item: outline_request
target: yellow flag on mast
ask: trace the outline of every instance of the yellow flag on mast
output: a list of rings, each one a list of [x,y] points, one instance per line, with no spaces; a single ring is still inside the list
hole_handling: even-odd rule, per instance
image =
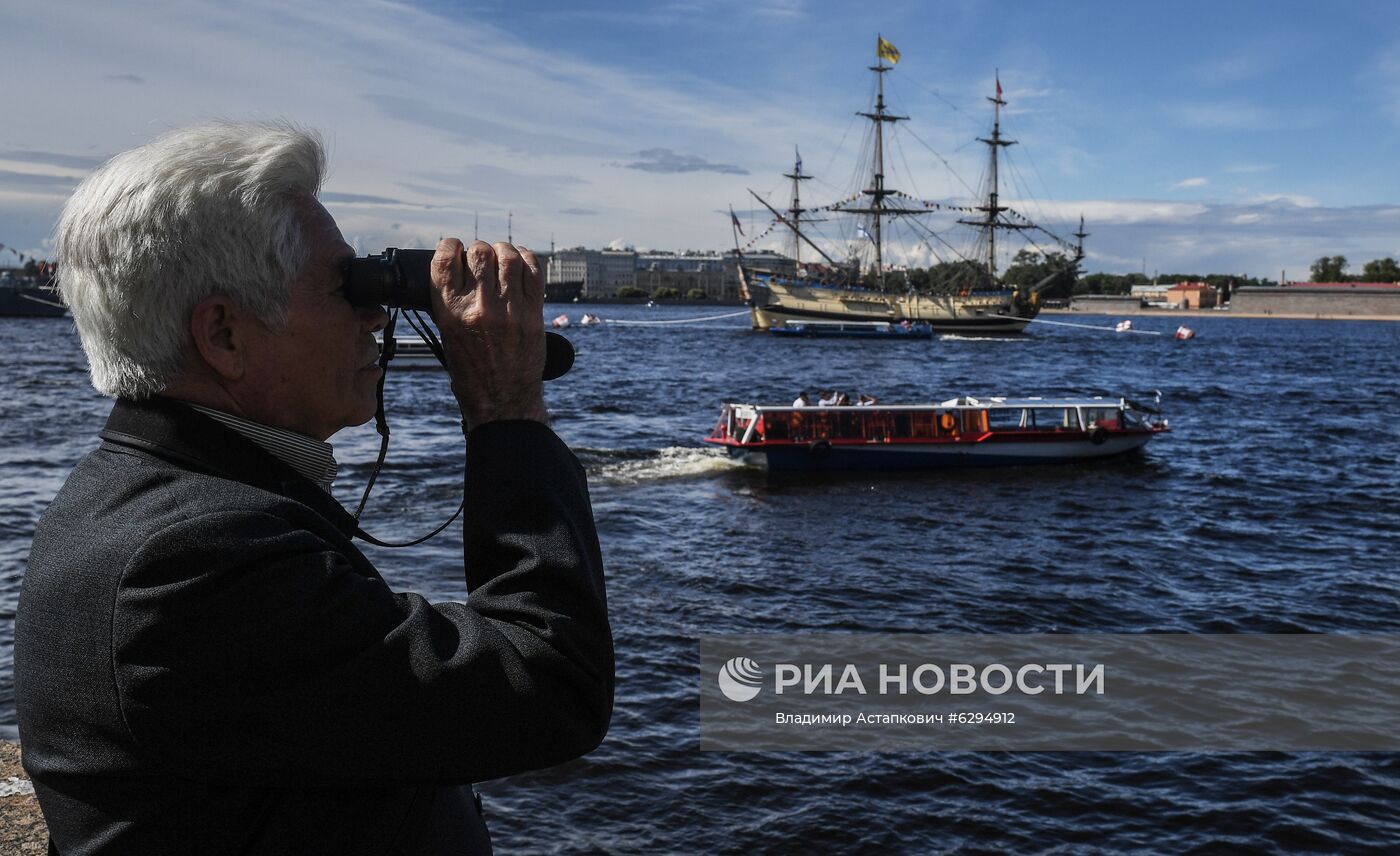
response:
[[[893,45],[882,37],[877,36],[877,57],[888,61],[893,65],[899,61],[900,53]]]

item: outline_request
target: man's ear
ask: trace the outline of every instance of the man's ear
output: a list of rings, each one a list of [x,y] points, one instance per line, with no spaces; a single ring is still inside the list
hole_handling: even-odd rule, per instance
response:
[[[226,295],[212,295],[199,303],[194,309],[191,317],[190,330],[196,350],[203,362],[216,374],[226,380],[240,380],[246,370],[249,317]]]

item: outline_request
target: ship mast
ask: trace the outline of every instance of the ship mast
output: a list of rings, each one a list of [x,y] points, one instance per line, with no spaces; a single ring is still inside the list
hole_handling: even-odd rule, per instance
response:
[[[882,221],[886,211],[883,203],[885,198],[898,192],[884,187],[883,125],[909,118],[886,113],[883,97],[883,75],[893,67],[883,65],[883,58],[877,51],[877,65],[869,68],[877,74],[877,96],[874,113],[861,112],[857,114],[870,119],[874,124],[875,143],[874,148],[874,165],[872,186],[864,190],[864,194],[872,198],[869,209],[845,209],[849,211],[872,214],[873,231],[871,235],[875,254],[873,271],[876,284],[880,290],[884,290],[884,272],[882,260]]]
[[[784,174],[784,177],[791,179],[792,183],[791,202],[788,211],[794,233],[792,257],[795,264],[800,265],[800,254],[803,236],[800,231],[800,226],[804,219],[801,215],[808,210],[801,207],[800,196],[800,182],[814,177],[802,173],[802,161],[799,152],[795,146],[795,164],[793,172]]]
[[[1007,222],[1001,219],[1001,213],[1010,209],[999,204],[998,152],[1000,148],[1015,145],[1017,141],[1002,139],[1000,132],[1000,109],[1008,103],[1002,97],[1002,89],[998,74],[996,80],[996,96],[986,98],[994,104],[994,122],[991,138],[977,138],[981,142],[988,144],[990,151],[989,193],[986,204],[974,207],[985,215],[982,220],[958,220],[962,224],[979,227],[984,231],[987,248],[986,268],[989,285],[995,286],[997,273],[996,256],[996,229],[1026,229],[1029,225]]]

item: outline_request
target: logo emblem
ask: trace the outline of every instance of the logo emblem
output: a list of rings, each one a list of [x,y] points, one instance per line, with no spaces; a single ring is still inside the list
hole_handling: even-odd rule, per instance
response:
[[[723,694],[732,701],[745,702],[754,698],[761,690],[762,670],[755,661],[746,657],[736,657],[727,661],[720,670],[718,676],[718,684]]]

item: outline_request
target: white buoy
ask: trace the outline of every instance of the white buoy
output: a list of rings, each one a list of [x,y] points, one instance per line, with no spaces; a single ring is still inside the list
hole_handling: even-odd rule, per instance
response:
[[[1194,338],[1196,335],[1195,331],[1187,326],[1181,325],[1177,329],[1173,337],[1178,340],[1186,340]]]
[[[1114,329],[1117,332],[1127,332],[1132,330],[1132,320],[1125,319],[1117,323]]]
[[[570,325],[570,321],[566,314],[561,314],[552,319],[551,324],[552,327],[558,329],[568,328]]]

